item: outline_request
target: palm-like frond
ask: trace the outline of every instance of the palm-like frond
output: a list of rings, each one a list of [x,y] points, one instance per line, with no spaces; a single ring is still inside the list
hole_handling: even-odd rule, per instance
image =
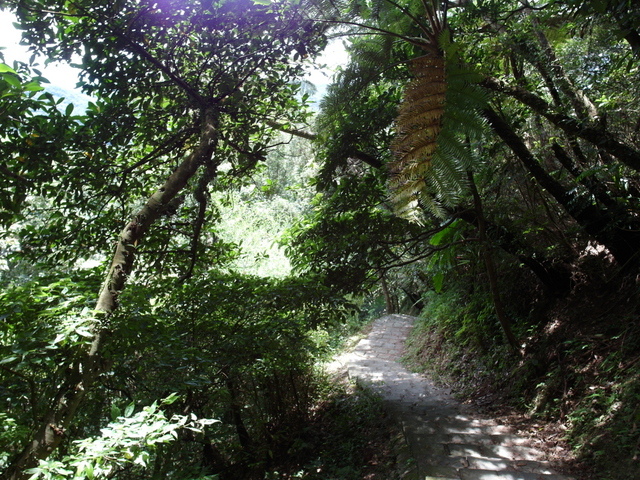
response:
[[[455,205],[466,191],[466,171],[471,167],[473,162],[467,141],[476,137],[485,124],[479,112],[486,99],[480,90],[474,86],[476,75],[462,66],[458,59],[457,47],[449,42],[448,37],[444,31],[439,45],[426,50],[428,54],[413,61],[414,79],[407,85],[396,121],[396,138],[390,147],[395,158],[389,165],[391,198],[396,213],[411,220],[420,219],[420,209],[426,209],[437,215],[442,213],[442,204]]]
[[[437,141],[441,131],[447,88],[445,58],[437,48],[433,47],[423,56],[413,60],[411,65],[414,79],[407,85],[396,122],[396,138],[391,146],[395,159],[389,166],[391,193],[395,211],[404,216],[413,217],[413,214],[407,215],[411,210],[418,207],[418,200],[426,187],[425,178],[431,167],[432,158],[437,148]]]
[[[336,74],[333,84],[329,88],[327,94],[321,102],[321,108],[326,118],[334,114],[343,110],[349,103],[354,101],[360,92],[379,79],[381,72],[381,65],[389,65],[394,38],[387,36],[371,36],[364,40],[352,43],[348,48],[352,58],[357,59]]]

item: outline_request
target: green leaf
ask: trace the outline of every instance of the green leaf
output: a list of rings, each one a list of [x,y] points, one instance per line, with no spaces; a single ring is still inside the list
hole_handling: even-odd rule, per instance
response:
[[[16,76],[12,74],[8,73],[9,74],[3,74],[2,77],[7,83],[14,87],[20,87],[21,85],[20,79]]]
[[[132,402],[126,407],[124,413],[124,417],[131,417],[135,408],[135,404]]]
[[[93,333],[92,333],[85,327],[79,327],[75,329],[75,333],[83,337],[89,338],[93,337]]]
[[[111,419],[114,421],[123,414],[121,410],[117,405],[113,404],[111,406]]]
[[[4,73],[7,72],[15,74],[17,74],[17,72],[13,69],[7,65],[3,63],[0,63],[0,73]]]
[[[169,396],[162,400],[162,404],[168,405],[172,404],[180,398],[178,394],[174,392],[175,393],[171,393]]]
[[[441,293],[443,287],[444,277],[444,273],[442,272],[437,272],[433,275],[432,279],[436,293]]]
[[[84,469],[85,476],[86,475],[90,480],[94,478],[94,467],[92,463],[88,462],[87,463]]]
[[[25,91],[34,92],[38,92],[44,90],[44,86],[43,88],[38,82],[34,81],[30,81],[23,85],[23,87]]]
[[[18,359],[18,357],[16,356],[12,356],[10,357],[6,357],[1,360],[0,359],[0,364],[5,364],[10,363]]]

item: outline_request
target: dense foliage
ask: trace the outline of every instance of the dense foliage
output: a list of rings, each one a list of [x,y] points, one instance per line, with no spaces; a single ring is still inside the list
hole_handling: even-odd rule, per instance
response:
[[[7,276],[11,294],[6,301],[8,312],[25,312],[25,319],[8,313],[3,378],[17,380],[29,388],[7,397],[8,420],[23,437],[13,439],[5,466],[7,478],[20,478],[59,446],[78,438],[73,429],[79,419],[102,418],[101,404],[117,405],[114,396],[98,392],[98,384],[112,375],[109,350],[128,352],[117,366],[126,370],[137,354],[125,347],[138,334],[134,322],[119,324],[114,313],[125,301],[126,285],[136,284],[132,308],[143,311],[145,302],[139,293],[142,285],[153,285],[171,297],[202,272],[219,271],[238,255],[234,246],[218,236],[212,224],[220,215],[211,198],[212,192],[236,189],[237,180],[252,173],[274,145],[280,143],[268,121],[298,121],[307,114],[297,95],[303,60],[324,44],[322,29],[301,16],[298,8],[285,2],[265,5],[252,2],[43,2],[2,2],[14,12],[32,49],[54,59],[78,62],[83,90],[94,97],[86,111],[74,116],[72,105],[59,114],[54,99],[29,77],[28,64],[2,67],[7,108],[3,110],[3,148],[8,150],[5,174],[10,180],[2,197],[10,262],[13,267],[40,262],[26,277]],[[309,297],[287,307],[272,303],[276,315],[282,306],[283,323],[296,312],[307,331],[315,325],[307,313],[325,296],[320,292],[308,292],[299,285],[289,288]],[[111,264],[101,289],[88,271],[75,269],[89,261]],[[94,300],[85,282],[71,282],[68,291],[50,277],[65,271],[77,278],[93,278]],[[45,294],[29,295],[30,289],[49,291],[47,304],[21,308],[19,298],[42,298]],[[134,401],[149,404],[171,393],[152,390]],[[26,397],[32,403],[26,418],[14,410]],[[289,376],[293,382],[306,362],[298,356]],[[100,426],[92,421],[78,435],[91,434]],[[169,317],[157,334],[171,336]],[[283,337],[304,348],[297,338]],[[21,297],[11,289],[26,289]]]
[[[347,45],[352,59],[330,88],[317,123],[323,166],[318,184],[324,194],[315,213],[298,224],[301,231],[291,243],[300,271],[320,273],[324,281],[349,293],[378,279],[389,309],[423,307],[424,323],[416,331],[413,359],[417,365],[434,365],[465,394],[485,397],[488,389],[502,390],[502,399],[536,414],[564,420],[578,452],[612,478],[633,478],[637,446],[637,422],[637,357],[631,352],[638,339],[637,293],[640,142],[638,127],[638,6],[628,1],[523,2],[480,1],[472,2],[357,2],[342,18],[355,35]],[[347,250],[331,248],[340,229]],[[612,428],[621,433],[622,442],[608,439]],[[414,222],[410,224],[393,217],[393,211]]]

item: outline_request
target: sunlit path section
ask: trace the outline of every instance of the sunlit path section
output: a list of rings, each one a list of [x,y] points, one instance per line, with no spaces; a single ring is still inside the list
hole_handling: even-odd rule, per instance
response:
[[[542,451],[532,447],[528,439],[514,435],[510,427],[501,425],[472,411],[470,407],[459,403],[444,390],[435,386],[432,382],[418,374],[409,372],[397,361],[402,357],[406,338],[412,327],[414,318],[406,315],[387,315],[375,321],[368,336],[360,341],[353,350],[336,358],[330,368],[347,370],[350,377],[366,384],[379,393],[387,405],[389,411],[402,425],[405,437],[415,463],[413,468],[405,474],[404,480],[569,480],[570,478],[556,473]]]

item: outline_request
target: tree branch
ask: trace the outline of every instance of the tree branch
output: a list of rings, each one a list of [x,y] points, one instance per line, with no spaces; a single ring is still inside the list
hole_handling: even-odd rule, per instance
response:
[[[22,183],[29,184],[33,183],[33,181],[19,174],[17,174],[11,171],[5,164],[1,163],[0,164],[0,173],[1,173],[9,177]]]
[[[284,133],[286,133],[302,138],[313,141],[317,139],[318,135],[298,129],[289,126],[279,122],[272,120],[266,119],[265,123],[269,126]]]
[[[205,163],[205,170],[202,174],[193,196],[198,203],[198,211],[194,222],[193,235],[190,248],[190,263],[185,273],[181,275],[178,281],[180,283],[186,280],[192,276],[198,256],[198,247],[200,243],[201,232],[206,219],[206,210],[208,203],[210,197],[207,190],[208,186],[215,177],[217,172],[217,165],[210,160]]]
[[[603,128],[577,120],[564,114],[556,112],[546,101],[521,87],[508,85],[501,80],[491,77],[487,77],[479,84],[488,89],[505,94],[528,106],[535,112],[542,116],[569,135],[581,138],[595,145],[610,154],[629,167],[640,172],[640,152],[619,141]]]
[[[313,141],[317,140],[320,137],[316,134],[293,128],[281,123],[271,120],[266,120],[265,123],[275,129],[298,137]],[[361,161],[376,169],[381,169],[384,165],[382,161],[371,155],[359,150],[350,151],[347,156]]]

